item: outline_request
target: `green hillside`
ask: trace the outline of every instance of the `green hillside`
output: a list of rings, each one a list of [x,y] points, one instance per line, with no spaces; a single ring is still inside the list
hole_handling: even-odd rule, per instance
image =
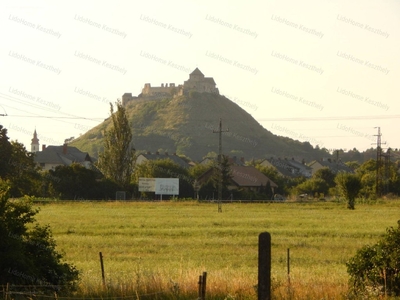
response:
[[[309,160],[325,156],[326,152],[313,148],[308,142],[304,143],[284,137],[276,136],[261,126],[252,116],[226,97],[215,94],[193,92],[189,95],[166,99],[151,99],[141,98],[128,102],[126,109],[129,120],[132,122],[133,140],[135,147],[138,151],[148,151],[153,152],[160,151],[185,155],[194,160],[199,160],[211,151],[218,152],[218,134],[212,132],[219,129],[219,121],[221,117],[223,130],[230,129],[223,133],[222,143],[223,153],[232,156],[243,157],[247,160],[254,158],[266,158],[271,156],[282,157],[293,157],[299,160],[304,159]],[[107,119],[101,124],[95,127],[71,143],[71,145],[88,152],[93,156],[97,157],[98,152],[102,150],[102,143],[103,131],[111,125],[111,120]]]

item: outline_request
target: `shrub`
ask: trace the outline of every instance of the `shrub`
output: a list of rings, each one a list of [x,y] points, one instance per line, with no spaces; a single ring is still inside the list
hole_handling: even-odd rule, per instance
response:
[[[7,189],[2,185],[0,193],[0,285],[11,284],[35,286],[41,286],[42,290],[54,292],[71,291],[76,289],[79,277],[79,272],[74,266],[68,264],[63,261],[63,255],[56,251],[56,243],[52,236],[49,226],[41,226],[36,223],[34,217],[38,211],[32,207],[29,197],[21,200],[12,201],[8,199]]]
[[[354,209],[355,203],[355,199],[359,193],[359,192],[361,188],[361,182],[358,176],[353,174],[346,173],[342,173],[342,172],[337,174],[335,178],[336,185],[339,192],[348,202],[348,208],[350,209]]]
[[[373,245],[367,245],[360,249],[354,257],[350,259],[347,264],[347,271],[350,276],[350,281],[351,293],[356,296],[364,295],[372,293],[396,296],[400,296],[400,221],[399,219],[397,228],[389,227],[385,236],[377,243]]]

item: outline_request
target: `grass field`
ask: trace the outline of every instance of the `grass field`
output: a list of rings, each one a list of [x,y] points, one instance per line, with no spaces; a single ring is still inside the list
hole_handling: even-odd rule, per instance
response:
[[[207,271],[207,299],[256,299],[258,247],[258,234],[266,231],[271,234],[272,246],[272,285],[274,299],[342,299],[346,297],[348,276],[345,263],[363,245],[377,242],[385,233],[387,227],[396,226],[400,216],[400,200],[357,203],[355,211],[347,210],[345,203],[334,202],[290,203],[231,203],[222,205],[222,212],[218,212],[216,203],[179,202],[62,202],[41,204],[37,220],[42,224],[50,224],[59,249],[65,252],[67,262],[75,264],[82,273],[81,288],[77,296],[88,298],[111,296],[116,297],[132,297],[136,299],[196,299],[199,275]],[[103,253],[106,283],[107,288],[103,289],[99,256],[99,251]],[[290,249],[290,286],[287,271],[287,249]]]

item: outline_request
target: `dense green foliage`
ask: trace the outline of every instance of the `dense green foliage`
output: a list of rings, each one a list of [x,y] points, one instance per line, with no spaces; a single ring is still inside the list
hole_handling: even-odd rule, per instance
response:
[[[114,182],[108,179],[104,178],[104,176],[96,170],[88,169],[79,164],[73,164],[69,166],[57,166],[55,169],[47,171],[43,173],[43,183],[45,195],[43,196],[64,200],[82,200],[115,199],[115,193],[118,189],[118,185]]]
[[[229,160],[228,156],[222,154],[220,163],[218,159],[210,161],[204,168],[198,167],[199,169],[204,171],[203,174],[199,174],[203,177],[201,185],[199,187],[199,195],[201,199],[218,199],[219,195],[219,186],[221,183],[221,195],[222,199],[231,199],[232,195],[232,191],[228,190],[228,186],[232,184],[231,181],[232,177],[231,164]]]
[[[0,162],[0,179],[7,180],[9,184],[10,189],[9,191],[12,196],[16,197],[20,197],[26,194],[31,195],[38,195],[40,192],[41,178],[38,166],[34,163],[33,154],[27,151],[22,144],[15,141],[9,141],[9,137],[7,135],[7,129],[0,125],[0,153],[1,157]]]
[[[328,195],[330,189],[335,186],[334,178],[335,180],[335,175],[329,168],[325,167],[318,170],[314,173],[312,177],[302,182],[296,186],[295,190],[297,194],[307,194],[317,198],[322,197]]]
[[[110,169],[102,170],[107,176],[94,168],[89,170],[77,165],[60,166],[48,171],[41,171],[34,161],[34,154],[30,153],[19,142],[9,141],[6,128],[0,127],[0,149],[2,156],[0,172],[0,178],[8,182],[11,196],[18,197],[26,195],[38,197],[47,197],[59,199],[115,199],[115,192],[119,190],[129,191],[126,199],[139,198],[136,186],[138,182],[136,175],[131,176],[131,172],[144,172],[143,167],[138,167],[136,171],[133,165],[134,152],[129,133],[130,129],[125,110],[118,102],[118,111],[112,114],[111,120],[115,120],[116,126],[105,131],[110,139],[108,145],[112,148],[102,153],[103,157],[100,161],[100,166],[107,165]],[[328,197],[337,197],[343,189],[338,184],[340,177],[335,182],[335,174],[327,168],[320,169],[309,179],[302,177],[291,178],[281,176],[274,168],[260,166],[261,160],[252,160],[247,163],[254,166],[279,186],[273,193],[282,194],[286,198],[297,198],[304,193],[309,198],[322,199]],[[150,172],[145,176],[174,177],[181,178],[181,198],[190,198],[198,196],[194,191],[194,185],[199,191],[199,199],[216,199],[218,195],[217,178],[217,165],[198,165],[185,170],[176,169],[175,165],[165,164],[159,166],[164,172]],[[355,171],[355,175],[361,183],[359,196],[365,199],[376,199],[376,185],[377,181],[376,160],[370,160],[360,165],[354,162],[349,163]],[[398,171],[398,162],[387,161],[382,167],[380,173],[382,194],[392,197],[400,194],[400,177]],[[269,187],[261,187],[260,192],[249,191],[240,188],[231,192],[226,188],[229,184],[228,168],[224,168],[223,191],[223,199],[262,199],[266,200],[272,198]],[[211,168],[215,168],[210,177],[199,187],[196,179]],[[166,100],[158,102],[159,109],[166,109],[170,102]],[[120,128],[127,136],[111,134],[116,128]],[[349,208],[357,195],[351,198],[343,192],[339,195],[350,199]],[[112,150],[117,152],[115,157],[106,158],[106,154],[111,156]],[[118,171],[120,175],[111,175],[111,171]],[[174,127],[176,123],[172,122],[165,125]],[[121,144],[116,143],[115,138],[121,139]],[[125,147],[127,152],[119,151]],[[208,152],[216,156],[215,152]],[[150,102],[144,103],[149,106]]]
[[[278,187],[275,191],[276,194],[279,194],[286,195],[290,193],[290,182],[291,180],[280,175],[277,170],[273,167],[268,167],[262,166],[258,164],[253,165],[262,173],[278,185]]]
[[[123,189],[129,189],[130,181],[133,170],[135,149],[133,148],[132,141],[132,134],[130,122],[128,120],[125,108],[119,100],[116,104],[117,106],[117,110],[114,114],[113,104],[110,103],[110,111],[113,127],[105,132],[103,141],[104,145],[103,152],[99,154],[98,167],[105,177],[113,181]]]
[[[347,269],[350,276],[350,285],[352,293],[358,296],[371,294],[400,296],[400,220],[396,229],[392,227],[388,228],[385,236],[375,244],[362,247],[353,258],[351,258],[347,264]]]
[[[352,174],[340,172],[336,175],[335,180],[337,187],[338,190],[342,197],[344,197],[347,201],[349,210],[350,209],[355,209],[355,200],[361,188],[361,182],[358,176],[354,174]]]
[[[32,203],[28,200],[8,201],[7,184],[0,182],[0,242],[0,284],[4,285],[8,283],[22,285],[37,285],[39,290],[50,292],[57,292],[70,291],[75,289],[79,278],[79,273],[75,266],[68,264],[63,261],[63,255],[56,250],[56,244],[51,232],[49,226],[41,226],[36,223],[34,218],[38,211],[32,207]]]
[[[368,198],[376,199],[379,195],[376,194],[377,188],[376,186],[377,182],[377,175],[381,179],[380,186],[380,193],[384,195],[389,192],[395,194],[400,194],[400,177],[398,171],[399,168],[397,163],[390,161],[384,163],[379,170],[379,175],[377,172],[377,165],[376,160],[371,159],[360,165],[356,170],[356,173],[360,179],[362,187],[361,186],[360,194],[365,197]]]

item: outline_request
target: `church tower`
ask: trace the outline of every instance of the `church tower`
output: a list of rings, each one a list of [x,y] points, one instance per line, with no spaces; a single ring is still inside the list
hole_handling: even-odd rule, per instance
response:
[[[34,153],[39,151],[39,138],[38,140],[37,135],[36,128],[33,135],[33,137],[31,144],[31,152]]]

